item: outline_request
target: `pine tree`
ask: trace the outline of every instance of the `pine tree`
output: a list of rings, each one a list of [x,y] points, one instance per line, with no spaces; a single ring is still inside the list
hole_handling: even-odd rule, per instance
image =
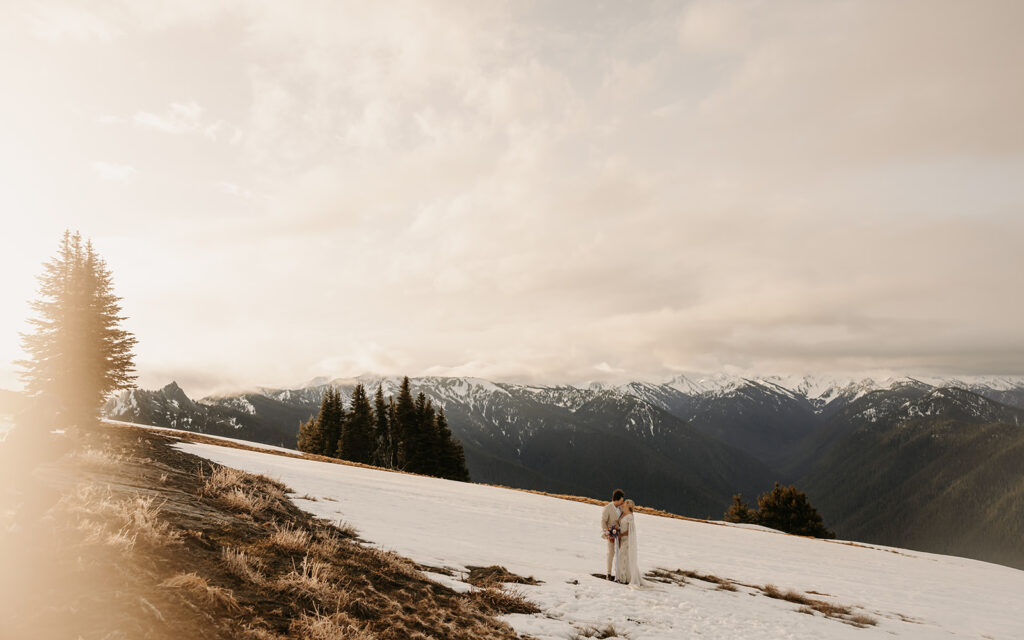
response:
[[[404,446],[401,436],[399,421],[397,415],[397,405],[393,397],[389,396],[388,403],[388,449],[386,453],[387,457],[385,466],[392,469],[396,469],[401,468],[403,463],[402,454]]]
[[[350,409],[343,426],[341,438],[338,449],[338,457],[360,463],[367,463],[371,462],[374,423],[373,411],[366,394],[364,386],[360,383],[354,388],[350,404]]]
[[[416,453],[415,432],[417,428],[417,419],[415,403],[412,397],[409,378],[404,377],[395,406],[395,431],[399,437],[397,461],[396,468],[413,471],[412,464],[415,463]]]
[[[466,466],[464,452],[460,442],[455,440],[448,424],[443,408],[439,408],[436,420],[438,462],[438,475],[445,478],[462,481],[469,481],[470,477]]]
[[[435,451],[436,435],[435,413],[431,402],[424,393],[420,392],[415,400],[411,425],[407,432],[406,439],[406,464],[404,468],[408,471],[428,475],[436,475],[436,455]]]
[[[333,456],[335,447],[332,441],[337,442],[337,436],[334,440],[330,440],[336,428],[340,433],[340,424],[338,424],[341,396],[332,386],[324,390],[324,395],[321,399],[321,409],[318,414],[300,427],[298,440],[299,451],[320,456]]]
[[[439,441],[437,422],[437,415],[432,401],[428,397],[425,401],[424,411],[421,417],[421,429],[423,440],[422,473],[434,476],[442,477],[440,456],[441,452]]]
[[[300,423],[297,439],[297,450],[309,453],[320,453],[316,443],[318,439],[316,434],[317,426],[317,416],[312,416],[305,422]]]
[[[324,439],[322,455],[336,457],[340,456],[338,450],[345,422],[347,418],[340,390],[332,387],[327,393],[329,400],[326,413],[322,409],[320,418],[322,422],[321,428]]]
[[[83,242],[81,234],[65,231],[57,255],[44,265],[44,271],[39,277],[41,298],[30,303],[38,317],[28,319],[34,332],[22,334],[22,346],[29,357],[16,363],[23,370],[19,376],[25,381],[27,395],[52,397],[60,406],[66,424],[87,424],[95,422],[106,395],[113,391],[134,387],[133,348],[137,341],[129,332],[118,327],[125,317],[121,315],[120,298],[114,295],[112,275],[105,262],[95,251],[90,241]]]
[[[758,520],[758,515],[757,511],[751,510],[742,498],[741,494],[735,494],[733,497],[733,503],[724,515],[723,519],[727,522],[738,523],[757,524]]]
[[[450,477],[450,479],[467,482],[471,482],[471,477],[466,462],[464,449],[460,441],[452,439],[452,443],[453,473]]]
[[[345,429],[345,423],[348,422],[348,413],[345,412],[345,402],[341,397],[341,389],[334,389],[334,399],[331,403],[331,419],[325,431],[325,435],[328,447],[326,456],[332,456],[338,459],[338,444],[341,440],[341,434]]]
[[[385,400],[381,384],[379,384],[374,398],[374,430],[372,463],[378,466],[386,467],[390,466],[391,450],[391,441],[388,416],[388,406]]]
[[[757,524],[793,534],[823,538],[834,538],[836,534],[825,527],[821,516],[810,503],[805,493],[799,491],[793,486],[783,487],[777,481],[772,491],[758,496]]]

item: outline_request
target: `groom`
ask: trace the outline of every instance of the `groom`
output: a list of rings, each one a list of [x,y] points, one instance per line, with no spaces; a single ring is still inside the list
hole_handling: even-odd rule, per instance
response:
[[[621,514],[621,506],[625,497],[624,493],[621,489],[617,489],[613,492],[612,501],[603,508],[601,520],[602,535],[607,541],[606,579],[611,580],[614,560],[616,551],[616,540],[608,535],[608,532],[611,527],[617,525]]]

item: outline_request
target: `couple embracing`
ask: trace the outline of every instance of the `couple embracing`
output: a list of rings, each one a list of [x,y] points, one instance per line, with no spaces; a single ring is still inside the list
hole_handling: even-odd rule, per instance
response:
[[[635,503],[630,499],[626,499],[624,493],[620,488],[613,492],[612,501],[605,506],[602,512],[602,536],[607,542],[606,579],[613,579],[617,582],[636,587],[645,586],[638,564],[637,530],[634,519]]]

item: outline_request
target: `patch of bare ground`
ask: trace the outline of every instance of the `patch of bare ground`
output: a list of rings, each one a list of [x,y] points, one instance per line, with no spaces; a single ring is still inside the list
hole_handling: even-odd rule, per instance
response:
[[[520,592],[514,589],[509,590],[493,587],[488,587],[468,593],[467,596],[483,610],[494,615],[518,613],[523,614],[539,613],[540,609]]]
[[[694,571],[677,569],[673,570],[656,569],[647,573],[645,577],[653,581],[668,584],[675,584],[682,585],[686,584],[688,579],[692,579],[714,584],[718,590],[729,591],[737,591],[736,583],[730,580],[721,578],[708,574],[701,574]]]
[[[224,468],[171,448],[171,440],[159,432],[123,426],[103,426],[63,440],[51,456],[24,455],[16,470],[5,466],[2,473],[20,480],[0,484],[0,625],[4,637],[49,639],[53,638],[224,639],[280,640],[286,638],[381,640],[425,638],[514,640],[517,634],[495,615],[508,612],[533,612],[538,609],[518,594],[493,587],[462,595],[427,579],[416,564],[398,555],[361,545],[352,529],[313,518],[288,501],[286,487],[276,480]],[[19,458],[7,449],[0,458]]]
[[[817,613],[829,618],[838,620],[847,624],[861,628],[877,625],[877,620],[865,614],[854,612],[853,607],[810,597],[807,595],[794,590],[783,591],[771,583],[758,588],[765,596],[775,599],[783,600],[801,605],[799,612],[813,615]]]
[[[483,588],[492,587],[507,583],[534,585],[542,584],[542,582],[532,577],[523,577],[508,571],[505,567],[495,565],[486,567],[472,566],[466,566],[469,572],[465,581],[475,586]]]
[[[855,612],[853,607],[810,597],[806,594],[793,590],[782,590],[771,584],[761,586],[742,583],[712,575],[704,574],[695,571],[678,569],[674,570],[656,569],[647,573],[645,577],[651,581],[666,584],[687,585],[691,579],[715,585],[716,590],[736,592],[740,586],[752,590],[751,595],[761,594],[770,598],[786,601],[801,605],[797,612],[813,615],[819,614],[860,628],[877,625],[877,620],[867,614]],[[811,591],[807,593],[830,597],[826,594]]]
[[[520,590],[503,588],[503,584],[514,584],[537,585],[543,582],[531,577],[523,577],[508,571],[505,567],[495,565],[487,567],[467,566],[468,572],[464,581],[479,589],[466,594],[484,610],[494,614],[504,614],[519,613],[526,614],[539,613],[540,609],[526,598]]]
[[[618,638],[630,638],[629,634],[623,631],[617,630],[614,625],[610,624],[603,627],[591,626],[587,626],[577,629],[573,634],[569,636],[569,640],[601,639]]]

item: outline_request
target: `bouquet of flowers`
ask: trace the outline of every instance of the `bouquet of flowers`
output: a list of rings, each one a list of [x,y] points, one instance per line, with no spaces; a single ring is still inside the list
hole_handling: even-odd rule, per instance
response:
[[[618,538],[621,532],[618,525],[614,525],[606,531],[604,536],[606,540],[614,541]]]

